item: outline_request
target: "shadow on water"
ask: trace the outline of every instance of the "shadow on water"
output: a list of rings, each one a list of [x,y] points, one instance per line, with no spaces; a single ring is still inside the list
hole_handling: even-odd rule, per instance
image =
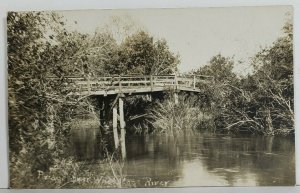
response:
[[[295,185],[295,151],[294,138],[280,137],[244,136],[231,136],[194,133],[196,134],[184,134],[173,137],[162,135],[128,136],[126,140],[127,152],[127,160],[124,166],[123,172],[127,179],[134,180],[138,187],[192,186],[250,186],[259,185],[263,186],[268,185]],[[82,160],[99,159],[100,154],[97,140],[100,132],[96,129],[73,132],[72,137],[73,144],[72,148],[76,156]]]

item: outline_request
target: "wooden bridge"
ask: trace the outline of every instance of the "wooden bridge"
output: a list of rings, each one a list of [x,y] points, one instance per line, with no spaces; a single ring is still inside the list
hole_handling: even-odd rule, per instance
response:
[[[90,96],[95,96],[99,98],[100,112],[100,127],[106,131],[109,130],[110,121],[112,116],[112,127],[115,149],[117,149],[121,146],[122,157],[126,159],[125,136],[124,102],[123,99],[128,95],[138,94],[149,95],[151,99],[152,93],[159,92],[166,92],[171,91],[174,95],[175,103],[178,103],[178,92],[182,91],[191,92],[199,92],[201,91],[199,87],[200,84],[208,84],[213,80],[212,77],[206,76],[187,75],[183,76],[173,75],[142,75],[134,76],[120,76],[98,77],[90,78],[92,77],[66,77],[65,80],[70,87],[68,95],[79,96],[82,98]],[[48,78],[54,80],[58,78],[50,78]],[[119,127],[117,126],[119,121]]]
[[[145,76],[138,75],[140,76],[121,76],[99,77],[67,77],[67,81],[74,83],[70,90],[69,95],[79,95],[83,96],[92,95],[98,95],[103,96],[119,94],[142,94],[154,92],[167,91],[181,91],[200,92],[200,89],[196,87],[200,83],[207,83],[211,81],[211,77],[207,76],[185,75],[186,76],[168,75],[151,75]]]

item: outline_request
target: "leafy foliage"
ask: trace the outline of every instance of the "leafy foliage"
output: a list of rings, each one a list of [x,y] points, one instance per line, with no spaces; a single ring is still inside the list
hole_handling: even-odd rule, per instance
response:
[[[145,75],[156,74],[169,74],[175,71],[176,67],[179,62],[178,56],[174,56],[174,55],[169,49],[165,40],[160,40],[154,41],[154,38],[147,33],[143,31],[138,31],[138,32],[126,38],[117,49],[117,53],[114,57],[111,63],[107,63],[104,67],[105,70],[109,72],[109,74],[141,74]]]
[[[217,55],[212,57],[208,63],[208,65],[204,65],[206,66],[200,68],[196,71],[193,73],[200,75],[205,75],[214,77],[214,80],[218,82],[218,83],[226,81],[229,82],[233,81],[236,77],[236,74],[232,72],[234,65],[234,60],[231,58],[227,58],[223,56],[220,54]]]

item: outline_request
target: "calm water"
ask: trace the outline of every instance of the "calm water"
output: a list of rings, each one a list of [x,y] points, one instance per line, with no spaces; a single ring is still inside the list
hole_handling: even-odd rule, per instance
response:
[[[181,135],[175,138],[162,135],[151,135],[143,137],[139,136],[128,136],[126,140],[127,150],[127,160],[124,165],[123,172],[126,178],[134,180],[138,187],[151,187],[213,186],[236,186],[295,185],[295,150],[293,138],[277,137],[237,136],[232,136],[205,134],[194,134],[192,135]],[[75,155],[84,160],[97,159],[99,154],[97,151],[97,130],[92,129],[83,131],[77,131],[73,133],[73,147]]]

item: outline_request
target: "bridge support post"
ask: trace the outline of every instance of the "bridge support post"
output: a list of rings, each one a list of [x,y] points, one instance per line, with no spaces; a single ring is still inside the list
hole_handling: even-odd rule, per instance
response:
[[[105,104],[106,106],[105,102],[104,97],[101,97],[99,100],[99,106],[100,110],[99,114],[100,124],[100,132],[102,136],[105,134]]]
[[[121,139],[120,138],[121,146],[121,150],[122,158],[124,159],[126,158],[126,154],[125,137],[126,132],[125,129],[124,112],[124,105],[123,100],[120,96],[119,101],[119,115],[120,119],[119,117],[121,132],[121,137],[120,135]]]
[[[178,104],[179,103],[178,98],[178,92],[175,91],[173,95],[174,95],[174,100],[175,104]]]
[[[101,109],[100,112],[100,126],[104,128],[104,110]]]
[[[100,113],[100,120],[101,134],[106,134],[108,130],[109,126],[110,112],[109,113],[110,104],[109,106],[110,102],[110,98],[108,97],[103,97],[103,96],[99,99]]]
[[[117,118],[118,114],[117,113],[117,107],[113,107],[113,132],[114,140],[115,148],[116,150],[119,146],[119,140],[117,128],[117,120],[118,122]]]

